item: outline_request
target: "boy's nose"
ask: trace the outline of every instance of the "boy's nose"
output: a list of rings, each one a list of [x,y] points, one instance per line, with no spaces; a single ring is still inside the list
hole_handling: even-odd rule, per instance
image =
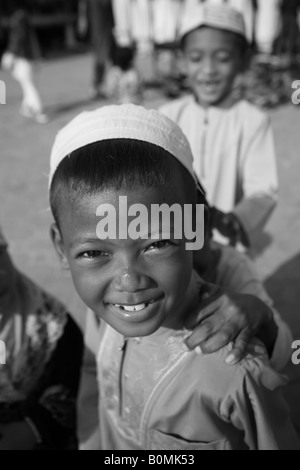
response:
[[[122,267],[118,275],[114,278],[113,285],[117,291],[122,292],[134,293],[141,290],[147,289],[150,285],[150,279],[146,276],[138,272],[131,267]]]
[[[211,57],[207,57],[203,59],[203,69],[202,69],[204,74],[209,75],[215,72],[215,62],[213,58]]]

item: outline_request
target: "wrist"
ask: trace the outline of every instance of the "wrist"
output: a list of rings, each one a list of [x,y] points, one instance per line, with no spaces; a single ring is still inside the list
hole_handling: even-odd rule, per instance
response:
[[[231,217],[236,230],[236,235],[237,241],[243,244],[246,248],[250,248],[250,241],[247,233],[243,225],[243,224],[237,215],[233,212],[231,212],[230,215]]]

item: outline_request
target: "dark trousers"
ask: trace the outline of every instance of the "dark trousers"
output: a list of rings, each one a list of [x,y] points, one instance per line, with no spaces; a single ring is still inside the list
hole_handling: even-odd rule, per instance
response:
[[[104,79],[107,67],[111,61],[114,45],[113,29],[114,23],[111,1],[95,0],[89,0],[89,14],[90,20],[91,36],[94,52],[94,71],[93,84],[95,88],[100,86]]]

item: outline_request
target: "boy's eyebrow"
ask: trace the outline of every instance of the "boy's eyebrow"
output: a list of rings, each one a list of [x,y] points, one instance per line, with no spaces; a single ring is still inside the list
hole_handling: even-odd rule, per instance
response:
[[[172,220],[170,224],[170,233],[165,230],[164,227],[161,227],[157,230],[155,230],[151,231],[151,228],[148,232],[148,238],[150,239],[155,235],[167,235],[167,233],[171,236],[174,231],[175,227],[174,226],[174,221]]]
[[[83,245],[100,241],[103,241],[96,236],[95,237],[83,238],[78,238],[72,241],[70,245],[70,248],[72,248],[76,245],[81,244],[79,245]]]

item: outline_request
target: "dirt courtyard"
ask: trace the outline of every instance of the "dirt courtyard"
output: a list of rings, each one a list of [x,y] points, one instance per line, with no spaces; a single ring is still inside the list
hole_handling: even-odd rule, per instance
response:
[[[67,305],[82,326],[84,319],[84,308],[75,293],[68,273],[61,270],[49,238],[49,227],[52,220],[48,205],[47,184],[50,150],[56,132],[74,116],[84,109],[91,109],[99,106],[102,102],[92,102],[88,100],[91,77],[92,64],[90,55],[80,55],[68,58],[54,60],[43,63],[38,73],[38,85],[51,120],[48,125],[39,125],[20,116],[19,109],[21,98],[20,89],[7,73],[0,71],[0,79],[5,81],[7,88],[7,105],[0,105],[0,140],[1,144],[0,169],[0,195],[1,201],[0,222],[10,243],[11,252],[16,263],[20,269],[50,292],[54,293]],[[274,129],[280,182],[280,199],[279,204],[266,228],[264,236],[258,241],[261,251],[256,260],[258,270],[279,311],[290,325],[296,339],[300,339],[300,107],[291,104],[270,111]],[[300,407],[297,403],[300,391],[300,367],[290,367],[296,383],[290,386],[288,392],[295,419],[300,424]],[[156,107],[167,99],[157,90],[146,90],[144,104],[148,107]]]

